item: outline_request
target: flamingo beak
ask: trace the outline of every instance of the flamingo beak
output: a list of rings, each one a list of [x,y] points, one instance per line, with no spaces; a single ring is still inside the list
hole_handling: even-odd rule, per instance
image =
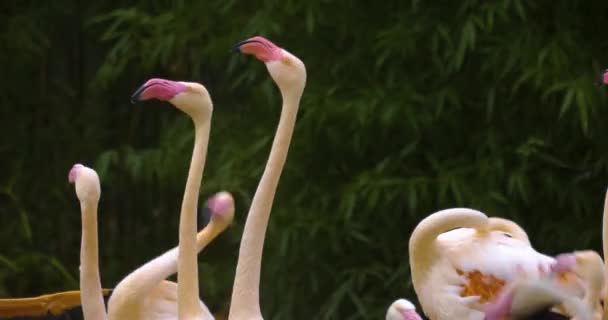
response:
[[[234,45],[231,51],[234,53],[242,53],[241,48],[242,46],[253,43],[257,43],[263,46],[264,45],[261,41],[254,39],[249,39],[241,41]]]
[[[245,54],[250,54],[255,56],[260,60],[264,62],[268,62],[283,59],[283,54],[282,49],[278,47],[273,43],[267,39],[263,37],[259,36],[255,36],[255,37],[242,41],[238,43],[233,47],[233,51]]]

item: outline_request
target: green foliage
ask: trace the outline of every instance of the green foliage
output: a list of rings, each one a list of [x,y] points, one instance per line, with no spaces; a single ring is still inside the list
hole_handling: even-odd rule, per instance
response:
[[[276,197],[265,248],[262,282],[262,306],[267,319],[381,319],[388,305],[398,297],[414,298],[407,261],[407,242],[412,228],[426,215],[447,207],[466,206],[515,220],[527,229],[536,248],[549,254],[582,248],[601,249],[600,224],[608,161],[606,89],[594,86],[599,73],[607,64],[608,40],[601,31],[608,8],[606,1],[530,2],[518,0],[433,2],[275,1],[252,2],[222,1],[104,1],[84,6],[78,1],[63,0],[44,4],[1,4],[0,61],[5,74],[0,99],[1,157],[5,159],[0,182],[1,217],[0,296],[25,296],[76,288],[80,227],[77,200],[65,177],[72,164],[79,162],[95,167],[101,175],[103,192],[100,213],[101,270],[104,287],[111,287],[137,266],[175,245],[177,241],[177,217],[193,142],[192,124],[185,116],[162,102],[130,106],[129,95],[146,79],[157,76],[201,82],[207,86],[215,103],[212,131],[201,199],[222,188],[234,192],[237,203],[236,224],[201,254],[201,296],[214,311],[228,306],[242,226],[268,153],[278,118],[280,96],[261,62],[229,53],[233,44],[254,35],[263,35],[300,57],[307,65],[308,79],[289,157]]]

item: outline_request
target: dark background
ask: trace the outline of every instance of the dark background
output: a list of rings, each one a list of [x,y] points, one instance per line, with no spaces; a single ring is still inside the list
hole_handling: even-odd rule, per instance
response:
[[[424,216],[441,209],[463,205],[517,221],[527,230],[536,249],[549,254],[588,248],[601,251],[601,217],[608,170],[608,117],[606,88],[595,85],[601,72],[608,64],[608,2],[604,0],[556,1],[499,0],[495,1],[237,1],[219,0],[197,1],[2,1],[0,13],[0,298],[21,297],[78,288],[80,213],[73,187],[67,183],[67,172],[76,161],[96,169],[103,180],[99,219],[102,284],[110,289],[128,272],[177,244],[178,214],[193,142],[191,119],[166,103],[130,104],[129,95],[149,77],[202,82],[210,90],[215,108],[201,200],[222,189],[233,192],[237,205],[235,223],[199,256],[201,296],[214,312],[228,308],[242,226],[269,151],[280,109],[280,97],[262,62],[228,52],[236,42],[261,34],[300,57],[307,65],[308,79],[287,164],[280,183],[265,244],[262,281],[262,308],[267,319],[382,319],[388,305],[399,296],[415,300],[409,276],[407,242],[412,229]]]

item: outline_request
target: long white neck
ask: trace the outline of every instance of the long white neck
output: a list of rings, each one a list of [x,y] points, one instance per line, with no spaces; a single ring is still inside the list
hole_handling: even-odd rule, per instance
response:
[[[285,163],[292,135],[294,130],[301,94],[282,93],[283,103],[280,119],[265,169],[251,204],[241,240],[229,315],[229,319],[262,319],[259,301],[259,288],[262,257],[265,235],[276,189],[278,185],[280,176]]]
[[[603,243],[603,255],[605,266],[605,275],[608,280],[608,191],[606,191],[604,204],[603,215],[602,233]],[[601,297],[605,300],[603,308],[603,312],[608,319],[608,290],[604,290],[603,293],[605,296]]]
[[[107,317],[105,309],[99,270],[98,246],[97,213],[98,204],[93,201],[89,202],[81,202],[82,232],[80,258],[80,283],[81,299],[84,319],[89,320],[106,320]]]
[[[180,320],[191,319],[200,319],[202,312],[199,302],[199,293],[198,272],[196,240],[197,226],[197,211],[198,199],[206,156],[209,137],[211,116],[210,114],[204,121],[198,121],[194,117],[195,135],[194,149],[193,152],[181,208],[179,228],[178,269],[178,315]]]

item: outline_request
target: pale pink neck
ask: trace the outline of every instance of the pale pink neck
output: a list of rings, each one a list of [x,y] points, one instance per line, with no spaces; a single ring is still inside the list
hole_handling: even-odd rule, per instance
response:
[[[604,204],[603,215],[602,233],[603,243],[603,254],[605,266],[604,267],[606,276],[608,273],[608,191],[606,191]],[[605,314],[608,314],[608,301],[605,301],[603,310]],[[608,296],[603,296],[604,300],[608,300]],[[607,292],[603,292],[604,294]]]
[[[104,304],[99,269],[98,246],[97,213],[98,204],[92,201],[90,203],[81,201],[82,231],[80,261],[80,281],[81,299],[84,319],[89,320],[106,320],[107,317]]]
[[[297,113],[301,93],[297,95],[289,95],[283,94],[283,105],[278,126],[265,169],[253,199],[246,221],[240,245],[239,253],[229,315],[229,319],[262,319],[259,301],[259,288],[262,257],[265,235],[276,189],[287,155],[296,120]]]
[[[211,115],[203,121],[195,121],[195,139],[193,152],[181,208],[179,227],[178,266],[178,311],[179,319],[192,319],[200,316],[198,272],[196,241],[197,227],[197,207],[201,183],[206,156],[209,137]]]

